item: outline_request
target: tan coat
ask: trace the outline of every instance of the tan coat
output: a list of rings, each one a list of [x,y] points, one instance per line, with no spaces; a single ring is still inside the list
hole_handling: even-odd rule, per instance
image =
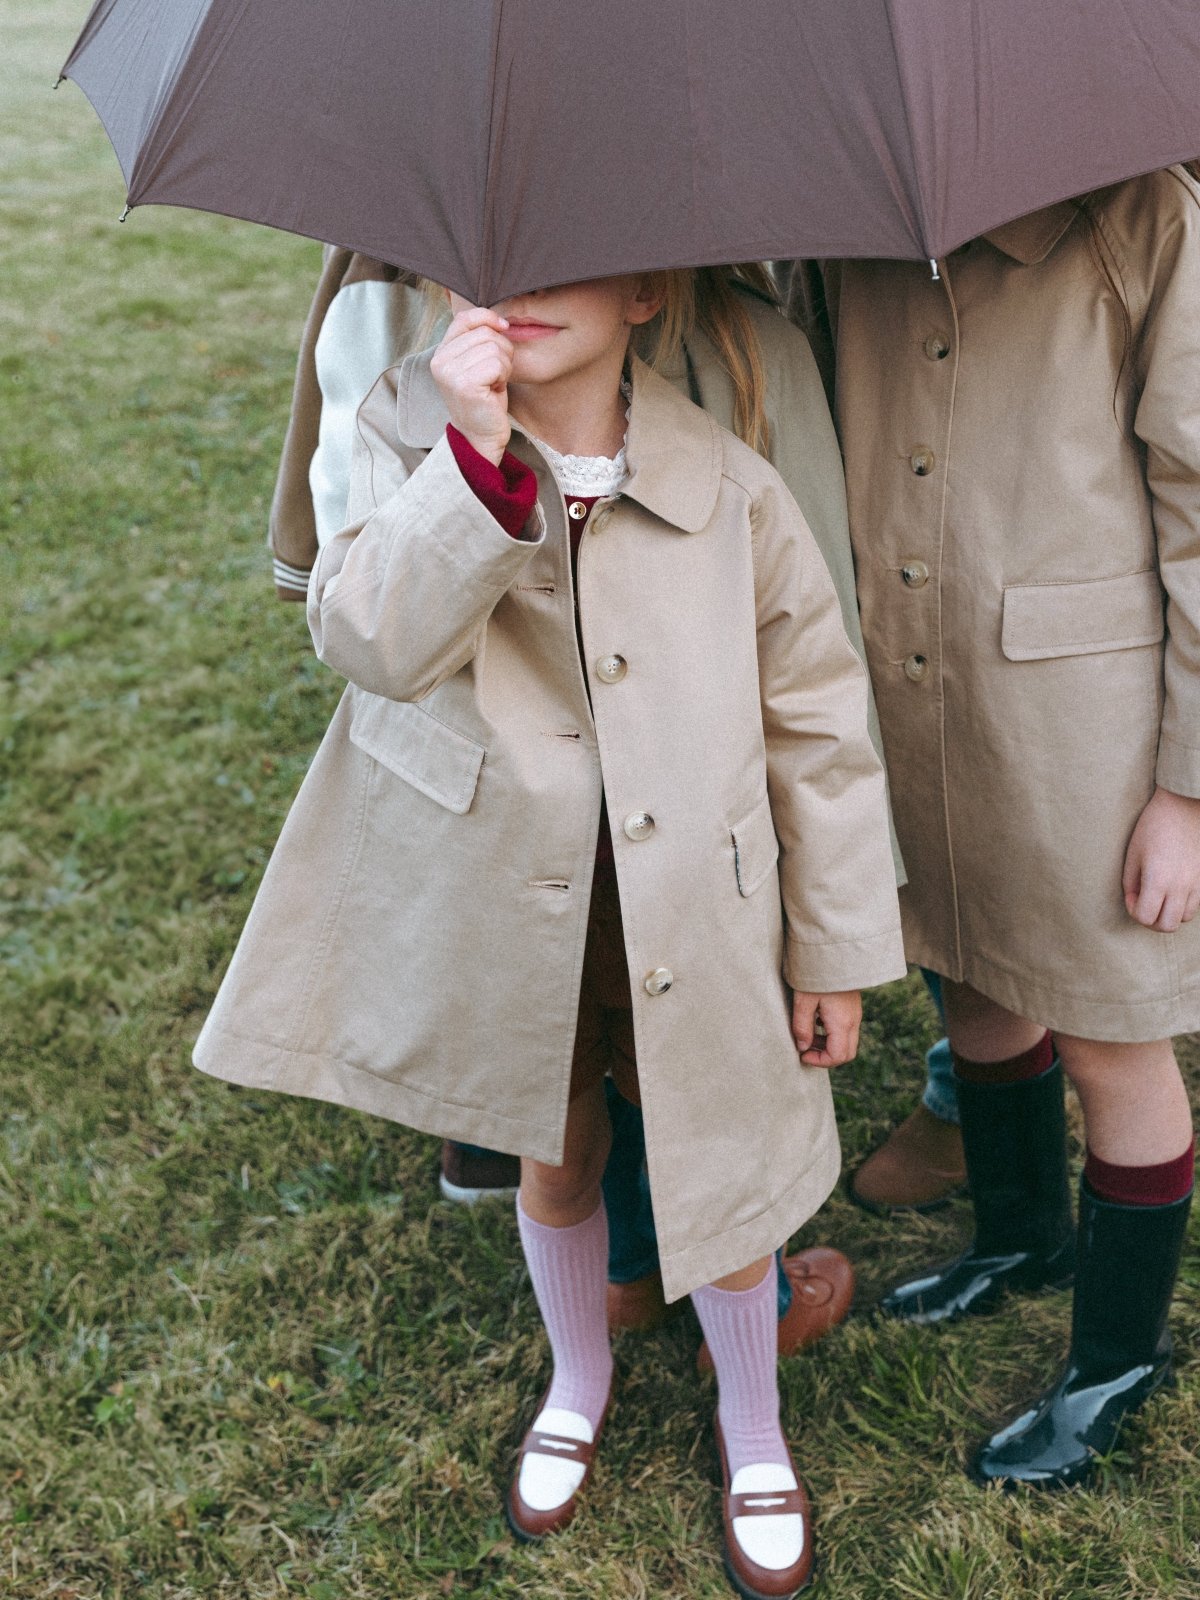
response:
[[[346,1103],[435,1133],[557,1162],[561,1148],[602,783],[611,815],[630,970],[649,1164],[667,1295],[673,1299],[766,1253],[807,1220],[835,1183],[840,1160],[827,1075],[797,1065],[785,985],[820,991],[882,983],[904,972],[881,768],[866,733],[866,675],[845,636],[832,583],[805,523],[772,468],[636,362],[625,493],[594,513],[579,558],[578,602],[586,674],[580,670],[564,505],[539,451],[518,434],[513,447],[540,476],[539,524],[525,541],[510,541],[467,488],[443,438],[446,416],[424,355],[382,376],[360,413],[348,530],[322,549],[310,588],[309,617],[319,655],[352,681],[294,805],[194,1057],[200,1068],[231,1080]],[[617,651],[629,665],[619,682],[603,682],[592,664]],[[642,811],[655,819],[649,838],[628,838],[620,821]]]
[[[1095,216],[1113,279],[1123,287],[1129,321],[1097,261],[1085,219],[1067,202],[1000,229],[942,262],[940,283],[920,264],[854,262],[827,269],[826,290],[836,336],[836,411],[845,457],[863,629],[883,732],[897,829],[911,880],[901,899],[909,957],[1051,1027],[1088,1037],[1136,1042],[1200,1027],[1200,920],[1171,935],[1142,929],[1125,912],[1120,881],[1127,840],[1156,783],[1186,796],[1200,794],[1200,191],[1178,170],[1128,182],[1103,197]]]

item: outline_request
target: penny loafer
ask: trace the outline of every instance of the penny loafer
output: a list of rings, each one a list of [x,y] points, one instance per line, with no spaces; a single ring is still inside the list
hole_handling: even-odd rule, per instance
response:
[[[579,1498],[590,1479],[593,1462],[611,1402],[611,1392],[591,1443],[564,1435],[545,1432],[531,1427],[523,1438],[505,1504],[506,1519],[512,1532],[520,1542],[531,1543],[558,1532],[567,1526],[574,1516]],[[521,1462],[528,1453],[547,1455],[560,1460],[572,1460],[584,1466],[583,1476],[577,1488],[561,1503],[547,1510],[539,1510],[527,1504],[520,1494]],[[546,1407],[544,1394],[535,1414],[539,1416]]]
[[[792,1300],[788,1310],[779,1320],[777,1350],[779,1357],[788,1356],[817,1342],[832,1328],[844,1320],[851,1306],[855,1289],[855,1276],[852,1264],[842,1253],[829,1247],[818,1246],[785,1257],[782,1264],[792,1289]],[[702,1342],[697,1357],[697,1368],[702,1373],[712,1372],[714,1364],[706,1341]]]
[[[668,1305],[664,1298],[661,1272],[657,1269],[641,1277],[624,1283],[609,1282],[607,1289],[607,1317],[610,1331],[649,1331],[660,1326],[681,1313],[685,1302],[681,1300]]]
[[[731,1478],[720,1422],[715,1419],[715,1431],[723,1481],[722,1502],[725,1570],[731,1584],[742,1600],[788,1600],[807,1586],[811,1580],[814,1558],[810,1504],[806,1490],[792,1462],[791,1469],[797,1487],[789,1490],[768,1490],[735,1495],[730,1491]],[[734,1527],[735,1520],[750,1517],[800,1515],[803,1524],[801,1549],[797,1560],[785,1569],[765,1567],[750,1558],[739,1544]]]

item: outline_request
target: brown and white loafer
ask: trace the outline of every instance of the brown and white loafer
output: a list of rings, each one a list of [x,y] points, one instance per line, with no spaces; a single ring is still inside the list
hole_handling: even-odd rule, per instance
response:
[[[745,1600],[788,1600],[808,1585],[812,1575],[814,1555],[810,1504],[804,1485],[791,1466],[792,1486],[774,1487],[770,1481],[788,1477],[788,1469],[768,1464],[743,1467],[734,1478],[740,1492],[732,1492],[726,1451],[718,1419],[715,1429],[723,1476],[723,1522],[725,1570],[735,1591]],[[764,1519],[772,1519],[776,1525],[768,1530]],[[770,1558],[782,1556],[785,1566]],[[753,1525],[764,1518],[761,1528]]]
[[[510,1528],[520,1542],[533,1542],[563,1529],[573,1518],[580,1495],[588,1480],[608,1409],[608,1403],[592,1438],[590,1424],[582,1415],[561,1408],[540,1406],[535,1421],[523,1438],[506,1502],[506,1515]],[[527,1461],[532,1472],[522,1472]]]

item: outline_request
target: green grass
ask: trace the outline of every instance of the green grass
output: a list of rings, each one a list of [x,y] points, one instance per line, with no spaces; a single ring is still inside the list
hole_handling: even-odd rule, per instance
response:
[[[49,90],[86,5],[0,0],[0,211],[6,284],[0,299],[0,684],[0,1596],[64,1600],[436,1599],[439,1595],[621,1600],[723,1596],[709,1388],[695,1378],[692,1322],[618,1344],[619,1396],[584,1518],[544,1551],[515,1549],[498,1514],[515,1444],[545,1379],[546,1357],[507,1206],[467,1213],[434,1202],[434,1142],[334,1108],[235,1091],[195,1074],[188,1054],[283,816],[334,702],[338,685],[313,663],[301,612],[273,600],[262,541],[297,340],[318,260],[315,246],[223,220],[146,209],[118,228],[123,188],[107,142],[76,89]],[[1066,1301],[1040,1299],[939,1337],[856,1318],[784,1374],[786,1417],[815,1500],[826,1600],[1191,1600],[1200,1595],[1200,1259],[1193,1243],[1176,1307],[1180,1386],[1140,1418],[1094,1492],[1047,1500],[979,1494],[960,1471],[971,1442],[1054,1368],[1064,1340]],[[911,1102],[934,1019],[917,986],[873,996],[862,1062],[836,1080],[847,1155],[862,1153]],[[901,1225],[872,1220],[835,1198],[802,1236],[844,1247],[861,1267],[863,1301],[889,1274],[951,1244],[967,1224],[962,1207]]]

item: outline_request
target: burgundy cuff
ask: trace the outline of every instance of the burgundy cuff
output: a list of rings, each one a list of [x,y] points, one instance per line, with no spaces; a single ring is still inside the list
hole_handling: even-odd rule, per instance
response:
[[[483,456],[453,424],[447,424],[446,434],[452,452],[466,482],[479,500],[494,517],[509,536],[516,539],[521,537],[537,500],[537,480],[534,472],[510,451],[506,451],[498,466]]]

